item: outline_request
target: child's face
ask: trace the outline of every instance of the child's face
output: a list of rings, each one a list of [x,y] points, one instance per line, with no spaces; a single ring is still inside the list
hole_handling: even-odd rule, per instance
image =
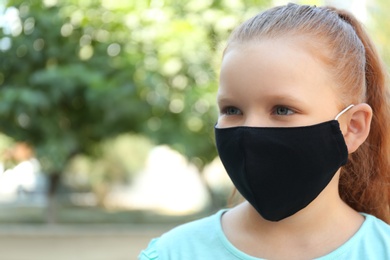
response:
[[[218,122],[218,127],[247,126],[278,127],[286,127],[310,125],[332,120],[342,108],[336,92],[336,84],[328,73],[326,67],[309,52],[305,50],[304,41],[298,41],[291,38],[267,40],[231,46],[223,58],[220,77],[220,84],[218,94],[218,103],[220,110]]]

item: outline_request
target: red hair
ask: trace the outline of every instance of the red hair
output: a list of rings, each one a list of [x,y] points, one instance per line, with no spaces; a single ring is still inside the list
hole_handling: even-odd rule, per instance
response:
[[[228,43],[227,50],[231,45],[254,41],[258,41],[265,38],[300,37],[304,39],[303,43],[314,56],[323,62],[338,86],[337,90],[340,94],[340,108],[353,104],[364,102],[370,105],[373,111],[370,134],[365,142],[354,153],[350,154],[348,163],[341,170],[339,189],[341,198],[349,205],[357,211],[372,214],[390,224],[390,114],[389,91],[386,84],[386,73],[382,62],[372,42],[363,27],[353,15],[348,12],[331,7],[320,7],[289,4],[287,5],[273,8],[259,14],[240,25],[232,34]]]

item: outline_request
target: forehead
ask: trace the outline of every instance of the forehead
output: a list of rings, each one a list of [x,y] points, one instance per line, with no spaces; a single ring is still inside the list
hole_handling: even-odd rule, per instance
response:
[[[320,50],[313,51],[312,48],[301,39],[296,39],[293,37],[285,37],[287,38],[267,39],[257,41],[253,41],[246,43],[237,43],[230,45],[228,49],[225,51],[221,68],[223,73],[224,65],[237,65],[237,67],[242,67],[242,65],[249,65],[255,70],[262,66],[272,67],[274,69],[278,69],[282,76],[296,76],[299,74],[303,74],[299,76],[305,76],[306,69],[311,68],[316,69],[322,74],[328,74],[328,71],[325,65],[318,58]],[[249,66],[244,66],[247,70]]]
[[[230,45],[223,57],[220,76],[220,94],[226,90],[239,89],[240,91],[245,90],[249,90],[254,91],[251,87],[255,86],[263,91],[263,87],[270,87],[274,91],[285,91],[300,92],[305,91],[320,95],[322,91],[334,92],[336,85],[329,73],[325,65],[318,60],[312,52],[305,49],[305,44],[301,41],[287,38],[285,39],[270,39],[254,42]]]

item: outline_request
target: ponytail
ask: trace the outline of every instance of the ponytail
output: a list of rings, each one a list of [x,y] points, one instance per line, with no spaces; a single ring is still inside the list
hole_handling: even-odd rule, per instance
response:
[[[334,9],[339,17],[352,26],[364,46],[366,59],[365,70],[365,83],[366,87],[365,102],[370,105],[373,111],[373,115],[370,133],[367,139],[356,152],[350,155],[349,161],[346,166],[342,168],[339,188],[342,199],[353,208],[360,212],[365,212],[374,215],[390,224],[390,115],[389,90],[387,84],[387,75],[385,71],[385,67],[378,55],[374,45],[360,23],[351,15],[347,12]]]

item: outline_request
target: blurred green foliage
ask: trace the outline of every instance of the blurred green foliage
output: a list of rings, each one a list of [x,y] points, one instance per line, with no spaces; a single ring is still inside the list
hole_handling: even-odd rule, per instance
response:
[[[368,5],[368,9],[370,14],[370,21],[369,29],[373,34],[374,38],[373,38],[378,48],[381,55],[386,63],[388,68],[390,64],[390,16],[389,18],[390,6],[388,0],[376,0],[375,2]]]
[[[213,138],[213,128],[217,115],[215,96],[218,82],[216,73],[225,41],[233,28],[240,22],[271,4],[272,0],[191,0],[187,1],[161,0],[135,1],[85,0],[42,0],[9,0],[2,14],[5,19],[0,27],[0,131],[17,141],[26,141],[34,147],[46,173],[62,172],[72,158],[83,158],[91,165],[97,163],[97,158],[104,159],[103,165],[99,171],[87,168],[95,173],[94,183],[129,178],[117,172],[119,168],[131,171],[135,167],[123,164],[124,158],[113,152],[118,139],[129,147],[129,157],[138,158],[140,146],[135,143],[121,140],[126,133],[142,134],[157,144],[164,143],[172,146],[201,167],[216,156]],[[390,62],[389,45],[390,34],[387,13],[389,6],[385,0],[377,0],[375,5],[369,5],[372,23],[369,27],[386,61]],[[4,137],[0,145],[7,146],[12,142]],[[314,4],[322,1],[299,1],[306,4]],[[102,170],[110,172],[111,176],[103,176]],[[118,168],[112,168],[117,163]]]
[[[34,146],[46,173],[61,172],[69,160],[77,154],[96,155],[96,147],[101,141],[128,132],[141,133],[156,142],[168,144],[190,158],[200,167],[216,156],[213,140],[213,126],[216,120],[215,95],[217,84],[215,69],[219,62],[221,47],[232,29],[241,21],[271,3],[267,0],[259,1],[198,0],[182,1],[167,0],[131,1],[97,1],[67,0],[61,1],[9,0],[7,6],[8,19],[0,30],[0,131],[18,141],[26,141]]]

